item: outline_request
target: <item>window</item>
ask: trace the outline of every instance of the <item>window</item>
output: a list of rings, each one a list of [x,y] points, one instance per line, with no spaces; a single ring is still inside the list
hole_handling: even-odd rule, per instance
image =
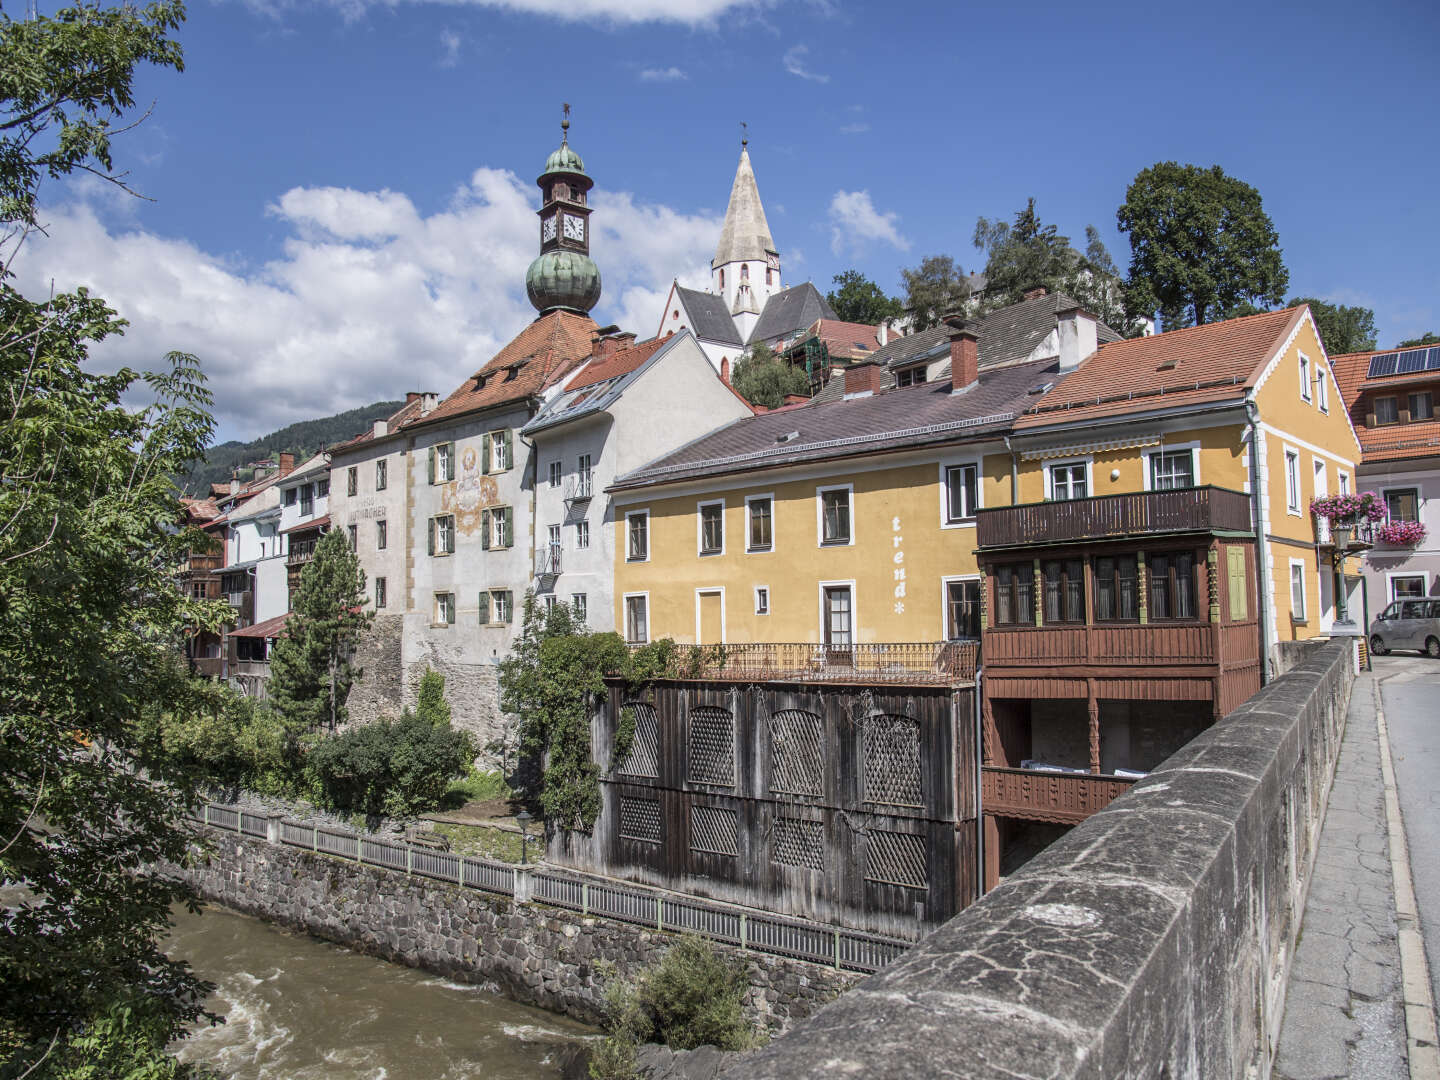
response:
[[[512,592],[508,590],[490,592],[492,606],[493,622],[501,624],[510,624],[513,620],[513,603]]]
[[[1408,398],[1409,413],[1411,421],[1430,419],[1434,417],[1432,396],[1429,391],[1409,393]]]
[[[1284,453],[1285,467],[1286,501],[1288,512],[1299,515],[1300,510],[1300,484],[1299,455],[1298,451],[1286,449]]]
[[[385,519],[381,519],[376,522],[376,550],[386,550],[388,541],[388,524]]]
[[[1147,556],[1147,570],[1149,578],[1148,614],[1151,620],[1182,619],[1196,618],[1195,557],[1192,552],[1168,553],[1151,554]]]
[[[719,271],[719,288],[722,292],[725,288],[725,271],[723,267]]]
[[[627,643],[647,643],[649,639],[648,632],[648,594],[626,596],[624,600],[625,610],[625,634]]]
[[[556,597],[552,594],[548,594],[543,597],[544,605],[544,609],[547,614],[556,608]]]
[[[915,367],[903,369],[896,373],[896,385],[900,388],[926,383],[927,379],[927,368],[923,365]]]
[[[1088,469],[1085,462],[1051,465],[1049,472],[1051,490],[1050,495],[1052,500],[1061,501],[1087,498],[1088,492],[1087,475]]]
[[[548,466],[548,482],[550,487],[557,487],[561,484],[563,467],[561,461],[551,461]]]
[[[375,491],[385,490],[387,486],[387,463],[383,458],[375,463]]]
[[[492,507],[482,511],[482,547],[487,550],[506,549],[513,546],[513,507]]]
[[[1291,560],[1289,566],[1291,601],[1291,619],[1297,622],[1306,622],[1305,565],[1302,561]]]
[[[1034,574],[1032,565],[1027,562],[997,567],[995,575],[995,621],[997,625],[1025,625],[1034,623]]]
[[[1374,398],[1375,425],[1385,425],[1398,423],[1398,400],[1393,395]]]
[[[1413,522],[1419,520],[1418,511],[1419,505],[1418,490],[1414,488],[1392,489],[1384,491],[1384,497],[1390,521],[1408,521]]]
[[[587,619],[588,607],[587,594],[583,593],[577,593],[572,595],[571,600],[572,607],[576,618],[583,622]]]
[[[294,488],[290,488],[285,490],[283,498],[283,505],[288,506],[295,505],[298,495],[298,490]]]
[[[853,599],[851,586],[823,586],[823,627],[825,644],[832,646],[847,646],[852,643],[853,623]]]
[[[347,496],[353,497],[358,494],[358,467],[351,467],[347,469]]]
[[[508,428],[487,433],[484,439],[483,448],[485,458],[483,471],[488,474],[509,470],[513,466],[512,443],[512,433]]]
[[[430,447],[429,452],[429,480],[431,484],[448,482],[454,480],[454,443],[443,443]]]
[[[723,554],[724,543],[723,526],[724,502],[699,504],[699,555]]]
[[[819,490],[821,521],[821,545],[847,545],[852,542],[850,497],[852,490],[848,487]]]
[[[1425,577],[1421,575],[1404,575],[1390,578],[1390,588],[1392,601],[1406,598],[1422,598],[1425,594]]]
[[[1094,617],[1097,622],[1138,621],[1137,582],[1137,561],[1134,555],[1099,557],[1095,558],[1094,605]]]
[[[452,554],[455,549],[455,521],[453,515],[442,515],[430,519],[429,523],[427,552],[431,555]]]
[[[377,609],[386,607],[386,578],[377,576],[374,580],[374,604]]]
[[[755,613],[758,615],[768,615],[770,611],[770,606],[769,591],[768,587],[755,587]]]
[[[347,541],[352,552],[358,550],[358,527],[355,523],[347,526]]]
[[[1176,451],[1162,451],[1150,454],[1151,490],[1170,490],[1194,486],[1193,452],[1188,449]]]
[[[946,635],[948,640],[976,639],[980,638],[980,583],[977,579],[946,582]]]
[[[978,492],[977,488],[978,468],[973,464],[946,466],[945,473],[946,524],[954,524],[973,520],[978,506]]]
[[[455,621],[455,610],[454,593],[435,593],[434,620],[434,625],[453,625]]]
[[[328,496],[330,489],[330,481],[327,477],[317,482],[316,489],[316,498],[322,498]]]
[[[756,496],[745,499],[749,521],[748,526],[747,550],[751,552],[761,552],[773,550],[773,500],[771,496]]]
[[[1084,598],[1083,561],[1078,559],[1048,560],[1042,563],[1042,571],[1044,586],[1044,620],[1047,624],[1084,622]]]
[[[586,549],[590,546],[590,527],[588,521],[582,521],[575,523],[575,545],[577,550]]]
[[[1299,356],[1299,371],[1300,393],[1303,400],[1308,401],[1312,400],[1310,369],[1310,361],[1302,352]]]
[[[1322,412],[1328,413],[1329,409],[1328,400],[1328,389],[1327,374],[1317,363],[1316,368],[1316,404]]]
[[[578,456],[577,467],[577,488],[576,493],[577,497],[587,498],[591,496],[592,470],[592,457],[588,454]]]
[[[299,489],[300,513],[302,516],[312,514],[314,509],[314,498],[312,485],[307,484]]]
[[[769,286],[773,285],[773,269],[767,266],[766,271],[766,285]]]
[[[639,511],[626,514],[627,532],[627,561],[647,561],[649,556],[648,543],[648,511]]]

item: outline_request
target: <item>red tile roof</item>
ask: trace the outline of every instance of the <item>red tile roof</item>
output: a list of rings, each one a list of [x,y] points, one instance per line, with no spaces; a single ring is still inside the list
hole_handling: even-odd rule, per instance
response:
[[[1105,344],[1035,403],[1031,410],[1015,421],[1017,431],[1080,419],[1100,419],[1145,409],[1239,399],[1256,383],[1269,361],[1303,315],[1304,308],[1292,308]]]
[[[572,377],[565,385],[565,390],[573,391],[605,382],[635,370],[644,364],[669,339],[657,338],[619,350],[602,359],[592,360]]]
[[[1389,348],[1329,357],[1336,383],[1360,442],[1365,463],[1440,456],[1440,418],[1372,428],[1366,426],[1368,407],[1367,391],[1398,392],[1419,385],[1429,384],[1436,388],[1435,398],[1440,399],[1440,376],[1431,371],[1368,379],[1369,363],[1373,356],[1402,351]]]
[[[868,359],[880,348],[877,326],[827,319],[818,319],[810,328],[810,334],[819,338],[826,346],[832,357],[856,360]]]
[[[282,535],[307,530],[330,526],[331,522],[331,517],[328,513],[319,517],[290,527],[281,531]]]

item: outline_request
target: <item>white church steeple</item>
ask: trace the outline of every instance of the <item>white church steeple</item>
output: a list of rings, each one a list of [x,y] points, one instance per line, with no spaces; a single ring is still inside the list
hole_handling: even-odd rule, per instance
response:
[[[780,260],[770,233],[748,152],[748,138],[742,141],[742,150],[717,251],[712,264],[712,290],[724,299],[742,339],[748,339],[769,297],[781,290]]]

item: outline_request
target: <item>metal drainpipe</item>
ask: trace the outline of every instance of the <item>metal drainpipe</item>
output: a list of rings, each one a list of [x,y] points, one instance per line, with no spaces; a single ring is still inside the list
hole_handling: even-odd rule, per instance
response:
[[[1011,505],[1017,505],[1019,501],[1018,496],[1018,459],[1016,453],[1011,445],[1011,438],[1008,434],[1003,437],[1004,444],[1011,457],[1011,480],[1012,484],[1011,497]]]
[[[1246,400],[1246,411],[1250,436],[1250,478],[1252,509],[1257,541],[1256,549],[1257,623],[1259,638],[1260,679],[1263,687],[1271,678],[1268,648],[1268,628],[1265,599],[1269,593],[1266,568],[1266,545],[1260,481],[1258,410],[1254,400]]]
[[[530,549],[529,554],[531,578],[535,579],[535,563],[537,550],[534,545],[538,538],[536,521],[538,492],[538,450],[535,443],[523,435],[523,425],[517,431],[517,437],[529,448],[531,493],[530,532]],[[544,401],[534,401],[536,414],[544,405]]]
[[[973,748],[974,770],[974,799],[977,835],[976,842],[976,898],[980,898],[985,892],[985,833],[982,790],[983,773],[982,768],[983,727],[981,702],[983,691],[983,663],[977,666],[973,702],[974,744]]]

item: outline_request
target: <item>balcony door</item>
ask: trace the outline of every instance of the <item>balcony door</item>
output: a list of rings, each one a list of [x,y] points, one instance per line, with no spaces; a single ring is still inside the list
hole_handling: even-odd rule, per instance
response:
[[[853,641],[853,593],[851,586],[823,586],[822,615],[824,640],[830,662],[848,658]]]

